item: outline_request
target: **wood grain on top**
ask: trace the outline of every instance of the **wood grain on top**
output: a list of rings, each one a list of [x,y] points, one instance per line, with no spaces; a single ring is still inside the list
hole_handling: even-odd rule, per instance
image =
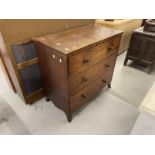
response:
[[[35,38],[32,39],[47,45],[52,48],[64,54],[68,54],[74,51],[80,50],[80,49],[91,46],[93,44],[104,41],[104,40],[116,35],[120,34],[123,32],[119,30],[115,30],[103,27],[104,26],[86,25],[88,26],[84,26],[56,33],[50,34],[43,36]]]

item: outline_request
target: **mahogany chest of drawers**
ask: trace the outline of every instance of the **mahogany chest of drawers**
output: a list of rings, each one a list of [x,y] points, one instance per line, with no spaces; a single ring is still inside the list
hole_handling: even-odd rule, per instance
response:
[[[43,36],[37,38],[33,38],[38,54],[41,72],[43,80],[46,97],[47,100],[51,100],[57,107],[63,110],[66,114],[69,122],[72,120],[72,116],[75,111],[84,104],[88,102],[92,99],[98,94],[101,89],[107,85],[110,87],[111,82],[117,54],[122,34],[122,31],[118,30],[114,30],[102,27],[102,26],[89,25],[81,27]]]

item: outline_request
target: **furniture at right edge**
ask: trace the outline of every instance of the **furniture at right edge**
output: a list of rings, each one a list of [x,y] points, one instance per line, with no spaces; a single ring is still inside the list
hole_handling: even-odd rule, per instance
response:
[[[123,32],[123,33],[119,49],[118,54],[122,54],[121,53],[126,51],[128,49],[130,40],[133,30],[137,29],[137,28],[141,27],[142,21],[142,19],[116,19],[113,21],[106,21],[103,19],[98,19],[100,20],[96,20],[96,25],[100,25],[106,27],[114,29],[122,30]]]
[[[124,63],[125,66],[126,64],[129,59],[141,64],[143,64],[149,66],[148,71],[148,73],[152,73],[150,72],[152,71],[155,59],[155,32],[144,31],[144,29],[143,27],[134,31],[132,35],[129,47]]]

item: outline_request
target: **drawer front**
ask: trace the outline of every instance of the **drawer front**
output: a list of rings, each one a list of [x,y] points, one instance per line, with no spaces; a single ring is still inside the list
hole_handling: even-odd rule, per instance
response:
[[[116,61],[117,55],[115,54],[109,57],[104,61],[99,64],[98,63],[98,68],[99,76],[104,77],[105,83],[110,84],[111,82],[114,69],[114,68]]]
[[[102,89],[102,88],[106,86],[106,84],[102,81],[103,79],[101,78],[96,79],[98,80],[92,81],[94,82],[90,85],[87,86],[89,87],[86,87],[79,92],[74,95],[70,97],[70,104],[71,112],[73,112],[81,106],[94,98]]]
[[[105,83],[109,84],[112,78],[112,75],[113,71],[116,58],[116,54],[114,55],[113,55],[109,57],[100,63],[92,67],[85,72],[80,73],[75,76],[71,76],[73,77],[69,79],[69,94],[72,95],[79,91],[85,87],[86,87],[90,84],[96,79],[99,77],[103,78],[105,82]]]
[[[69,79],[69,94],[72,95],[79,91],[84,87],[86,86],[91,82],[97,78],[99,73],[98,70],[98,66],[96,65],[94,66],[93,67],[89,69],[85,72],[80,73],[75,76],[71,76],[73,77]]]
[[[119,38],[116,36],[110,39],[109,39],[103,43],[92,48],[86,50],[80,53],[69,57],[69,72],[70,76],[74,76],[73,75],[78,73],[84,71],[90,67],[91,67],[95,64],[99,63],[100,62],[106,58],[118,52],[120,38]]]

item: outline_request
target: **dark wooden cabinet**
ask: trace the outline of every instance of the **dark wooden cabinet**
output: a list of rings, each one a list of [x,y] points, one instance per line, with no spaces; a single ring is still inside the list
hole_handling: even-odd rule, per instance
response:
[[[152,70],[154,64],[155,58],[155,33],[147,32],[143,31],[143,28],[141,28],[136,30],[135,30],[132,35],[129,48],[124,62],[124,65],[126,65],[128,60],[132,60],[142,64],[148,65],[149,67],[148,73],[150,73]]]
[[[122,32],[118,30],[114,30],[106,28],[99,26],[90,25],[57,33],[39,37],[34,39],[36,47],[38,53],[39,61],[46,97],[47,100],[51,100],[57,107],[63,110],[66,114],[69,122],[71,121],[73,113],[80,107],[84,104],[88,102],[92,99],[98,94],[101,89],[107,85],[110,87],[117,54],[122,34]]]

